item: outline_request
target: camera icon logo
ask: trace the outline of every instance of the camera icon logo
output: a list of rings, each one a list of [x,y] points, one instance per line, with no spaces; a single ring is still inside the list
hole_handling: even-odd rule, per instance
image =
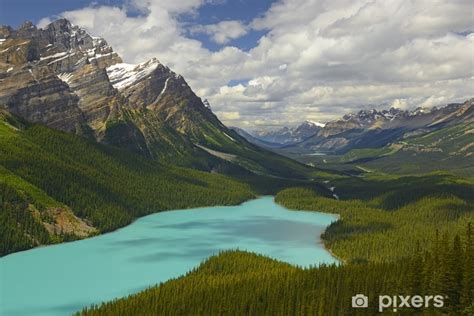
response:
[[[357,294],[352,297],[352,307],[355,308],[367,308],[368,306],[368,297],[362,294]]]

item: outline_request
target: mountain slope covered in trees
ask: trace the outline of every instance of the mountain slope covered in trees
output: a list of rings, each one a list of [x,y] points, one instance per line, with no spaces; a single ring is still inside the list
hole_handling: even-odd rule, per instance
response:
[[[308,188],[293,188],[284,190],[276,195],[276,201],[289,208],[337,213],[341,215],[340,220],[328,227],[322,237],[327,247],[344,262],[338,266],[325,266],[302,269],[253,254],[238,252],[226,252],[210,259],[187,275],[125,298],[84,309],[80,315],[146,315],[150,313],[208,315],[231,315],[242,314],[271,315],[378,315],[378,295],[442,295],[445,304],[443,308],[430,307],[421,309],[416,308],[399,310],[405,314],[435,315],[439,314],[468,315],[474,311],[474,238],[473,234],[474,212],[473,204],[474,183],[470,180],[439,173],[415,177],[402,177],[382,175],[372,175],[366,178],[340,176],[331,178],[329,184],[335,186],[341,200],[329,199]],[[369,309],[352,309],[351,297],[359,292],[369,296]],[[386,313],[393,313],[392,309],[387,309]]]
[[[249,186],[222,175],[208,173],[161,164],[148,158],[109,146],[104,146],[71,134],[57,131],[43,126],[28,123],[3,113],[0,117],[0,150],[1,220],[0,233],[2,244],[1,255],[43,244],[83,237],[112,230],[130,223],[134,218],[162,210],[187,208],[208,205],[220,205],[237,204],[254,196]]]
[[[342,155],[308,156],[298,158],[302,162],[315,165],[324,168],[346,170],[372,170],[395,174],[422,174],[440,170],[444,170],[462,176],[474,176],[474,130],[471,122],[463,122],[457,124],[446,126],[430,132],[426,131],[407,136],[403,139],[381,148],[374,148],[354,149]]]

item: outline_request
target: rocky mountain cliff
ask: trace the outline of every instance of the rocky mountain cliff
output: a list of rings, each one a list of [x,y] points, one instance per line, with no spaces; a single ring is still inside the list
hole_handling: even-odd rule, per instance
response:
[[[26,23],[17,30],[7,27],[0,27],[0,78],[1,82],[0,93],[0,104],[12,113],[33,122],[46,124],[51,127],[70,132],[85,134],[97,129],[93,128],[106,120],[111,109],[105,105],[97,108],[92,106],[99,98],[110,99],[114,97],[113,91],[104,89],[96,84],[104,81],[105,67],[121,61],[119,57],[103,39],[90,37],[83,29],[72,25],[66,20],[58,20],[44,29],[38,29],[30,23]],[[81,99],[81,95],[89,94],[89,98]],[[93,85],[96,89],[93,94],[89,91]],[[80,80],[81,77],[87,77],[86,83]],[[108,100],[101,104],[106,104],[112,100]],[[74,86],[69,84],[74,79]]]
[[[137,65],[125,64],[103,38],[91,36],[84,29],[73,25],[66,19],[60,19],[50,24],[43,29],[39,29],[30,23],[26,23],[16,30],[6,26],[0,27],[0,108],[31,122],[44,124],[53,128],[82,135],[104,143],[123,148],[166,162],[211,171],[267,173],[277,175],[298,173],[304,167],[285,158],[267,152],[249,143],[235,132],[224,126],[212,112],[209,104],[196,96],[183,77],[175,73],[155,58]]]

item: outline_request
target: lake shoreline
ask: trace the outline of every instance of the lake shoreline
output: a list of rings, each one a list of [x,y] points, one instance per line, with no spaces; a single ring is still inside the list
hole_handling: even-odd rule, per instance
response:
[[[185,208],[177,209],[167,209],[154,212],[141,216],[135,218],[129,223],[123,226],[118,227],[112,230],[108,231],[102,233],[100,232],[84,237],[71,240],[48,244],[44,244],[40,245],[30,248],[18,251],[12,252],[0,257],[0,259],[16,254],[34,250],[37,249],[52,247],[60,245],[65,244],[86,240],[97,237],[106,235],[112,233],[114,233],[131,225],[142,218],[153,215],[161,213],[169,212],[190,210],[203,208],[214,207],[229,207],[238,206],[261,197],[268,196],[266,195],[254,195],[253,197],[245,200],[237,204],[221,205],[206,205],[195,207],[190,206]]]
[[[321,236],[326,232],[328,228],[332,223],[331,222],[319,236],[319,239],[324,248],[336,259],[342,263],[344,264],[348,263],[344,259],[335,254],[332,250],[327,244],[327,240],[326,240]],[[303,210],[291,209],[279,203],[275,200],[275,196],[273,196],[274,200],[275,203],[283,207],[288,210],[292,211],[301,212],[317,212],[334,216],[338,217],[337,218],[333,223],[334,223],[340,220],[341,218],[339,214],[321,211]]]
[[[235,206],[209,207],[163,211],[138,218],[133,224],[120,228],[112,234],[104,234],[70,243],[65,243],[33,249],[0,258],[0,270],[5,271],[2,282],[10,290],[4,294],[5,301],[0,308],[8,314],[31,315],[64,315],[57,311],[64,305],[71,314],[85,306],[126,296],[138,292],[142,289],[184,275],[212,256],[224,250],[238,249],[254,253],[296,266],[308,267],[321,264],[335,264],[339,262],[321,242],[314,243],[315,232],[319,234],[337,218],[333,215],[309,211],[293,212],[275,203],[273,196],[265,196],[247,201]],[[21,298],[26,296],[33,298],[26,303]]]
[[[132,225],[141,219],[158,214],[170,212],[174,212],[194,210],[199,211],[199,209],[211,207],[231,207],[240,206],[246,203],[265,197],[272,197],[274,203],[290,211],[305,212],[315,212],[310,210],[300,210],[290,209],[279,203],[275,201],[275,195],[255,195],[255,197],[250,199],[245,200],[237,204],[223,205],[212,205],[196,207],[191,207],[172,210],[163,210],[155,212],[135,218],[131,222],[124,226],[118,227],[116,229],[102,233],[98,233],[86,237],[73,240],[50,244],[41,245],[31,248],[23,250],[10,253],[4,256],[0,256],[0,259],[16,254],[31,251],[38,249],[53,247],[61,245],[66,244],[87,240],[98,237],[103,236],[110,234],[115,233]],[[327,241],[320,237],[327,231],[327,227],[318,237],[320,242],[323,246],[334,258],[343,263],[346,264],[346,261],[334,253],[331,248],[327,245]],[[337,214],[321,211],[317,211],[317,212],[335,216],[337,216],[336,221],[340,220],[339,214]]]

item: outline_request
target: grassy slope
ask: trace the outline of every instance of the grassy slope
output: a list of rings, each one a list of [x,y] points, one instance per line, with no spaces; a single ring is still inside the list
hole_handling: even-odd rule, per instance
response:
[[[136,217],[166,209],[176,209],[210,205],[236,204],[254,196],[249,186],[231,179],[225,176],[159,164],[144,157],[94,143],[78,137],[36,125],[30,125],[11,118],[3,118],[0,122],[0,182],[12,189],[18,191],[23,198],[42,208],[68,205],[76,215],[89,221],[102,232],[109,231],[129,223]],[[13,240],[7,241],[2,239],[2,243],[13,243],[2,248],[19,251]],[[18,225],[16,230],[25,233],[25,227]],[[3,207],[1,214],[5,214]]]
[[[41,222],[34,217],[34,211],[41,208],[36,201],[21,191],[6,184],[0,180],[0,255],[6,254],[10,252],[31,248],[34,245],[50,243],[55,241]]]

